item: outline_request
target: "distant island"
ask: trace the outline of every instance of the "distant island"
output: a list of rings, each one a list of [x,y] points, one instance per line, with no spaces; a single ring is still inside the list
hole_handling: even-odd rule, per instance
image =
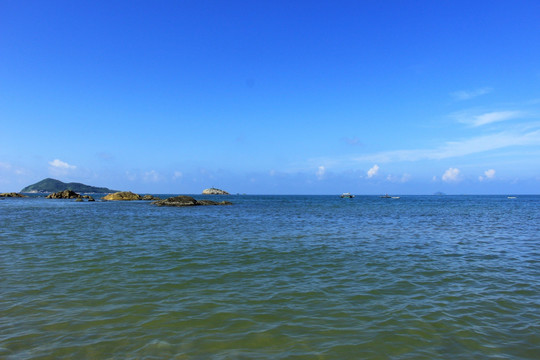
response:
[[[69,190],[80,193],[111,193],[118,192],[118,190],[112,190],[105,187],[97,187],[73,182],[67,183],[51,178],[47,178],[34,184],[27,186],[20,191],[22,193],[51,193],[60,192],[65,190]]]
[[[203,190],[202,194],[207,195],[228,195],[230,194],[226,191],[211,187],[213,188],[210,188]]]

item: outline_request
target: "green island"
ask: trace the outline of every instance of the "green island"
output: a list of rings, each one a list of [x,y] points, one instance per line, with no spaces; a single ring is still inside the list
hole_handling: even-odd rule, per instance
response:
[[[117,190],[112,190],[105,187],[97,187],[74,182],[67,183],[51,178],[47,178],[34,184],[27,186],[20,191],[22,193],[50,193],[59,192],[65,190],[70,190],[75,192],[84,193],[111,193],[119,191]]]

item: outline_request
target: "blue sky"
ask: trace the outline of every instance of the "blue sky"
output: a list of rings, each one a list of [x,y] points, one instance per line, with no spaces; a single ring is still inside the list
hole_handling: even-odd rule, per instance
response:
[[[268,194],[338,194],[346,191],[358,194],[429,194],[439,191],[451,194],[540,193],[540,1],[85,1],[4,1],[0,2],[0,119],[3,136],[0,142],[0,192],[16,190],[47,177],[144,193],[198,193],[211,185],[235,193]]]

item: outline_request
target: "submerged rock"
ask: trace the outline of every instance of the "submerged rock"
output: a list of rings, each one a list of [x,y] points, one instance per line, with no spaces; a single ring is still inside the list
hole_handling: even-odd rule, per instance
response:
[[[232,203],[227,201],[217,202],[209,200],[197,200],[189,196],[182,195],[179,196],[168,198],[164,200],[154,201],[152,204],[159,206],[173,206],[180,207],[189,206],[212,205],[232,205]]]
[[[142,200],[141,196],[132,192],[126,191],[128,192],[118,192],[106,195],[107,196],[102,197],[103,200],[120,201],[131,200]]]
[[[0,197],[9,197],[24,198],[29,196],[27,196],[19,193],[11,192],[9,193],[0,193]]]
[[[161,200],[161,198],[153,196],[154,195],[144,195],[142,198],[142,200]]]
[[[202,194],[207,195],[229,195],[229,193],[223,190],[215,188],[211,188],[203,190]]]
[[[197,205],[232,205],[232,203],[228,201],[223,201],[219,202],[208,200],[198,200],[197,203]]]
[[[65,190],[60,192],[52,193],[45,197],[48,199],[75,199],[83,197],[79,194],[71,190]]]

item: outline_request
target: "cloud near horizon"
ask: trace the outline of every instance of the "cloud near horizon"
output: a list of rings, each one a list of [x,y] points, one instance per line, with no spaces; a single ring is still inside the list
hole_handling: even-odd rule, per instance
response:
[[[456,182],[460,180],[460,170],[456,168],[448,168],[442,176],[442,180],[445,182]]]
[[[53,159],[55,160],[49,162],[49,173],[54,176],[65,176],[69,173],[77,168],[75,165],[71,165],[59,159]]]
[[[76,169],[76,166],[68,164],[67,162],[62,161],[58,159],[54,159],[54,160],[49,162],[49,165],[54,168],[61,169],[67,169],[65,170],[72,169]]]
[[[380,168],[379,167],[376,163],[374,166],[370,168],[367,172],[367,177],[370,178],[374,177],[378,172]]]
[[[183,177],[183,173],[180,171],[174,171],[173,178],[174,180],[179,179]]]
[[[374,162],[385,163],[403,161],[438,160],[464,156],[494,150],[515,146],[540,145],[540,128],[535,130],[526,132],[508,131],[479,136],[459,141],[449,141],[436,148],[428,149],[417,149],[386,151],[377,153],[354,157],[351,160],[355,162]]]
[[[495,170],[493,169],[489,169],[484,172],[484,176],[479,176],[479,181],[482,181],[486,179],[490,180],[494,178],[495,174]]]
[[[404,173],[401,177],[390,174],[386,177],[387,181],[397,183],[403,183],[407,182],[411,179],[411,175],[407,173]]]
[[[159,182],[163,180],[163,176],[156,171],[155,170],[151,170],[144,173],[142,178],[144,182]]]
[[[324,177],[326,172],[326,168],[323,166],[319,166],[317,171],[316,173],[317,179],[322,180]]]

